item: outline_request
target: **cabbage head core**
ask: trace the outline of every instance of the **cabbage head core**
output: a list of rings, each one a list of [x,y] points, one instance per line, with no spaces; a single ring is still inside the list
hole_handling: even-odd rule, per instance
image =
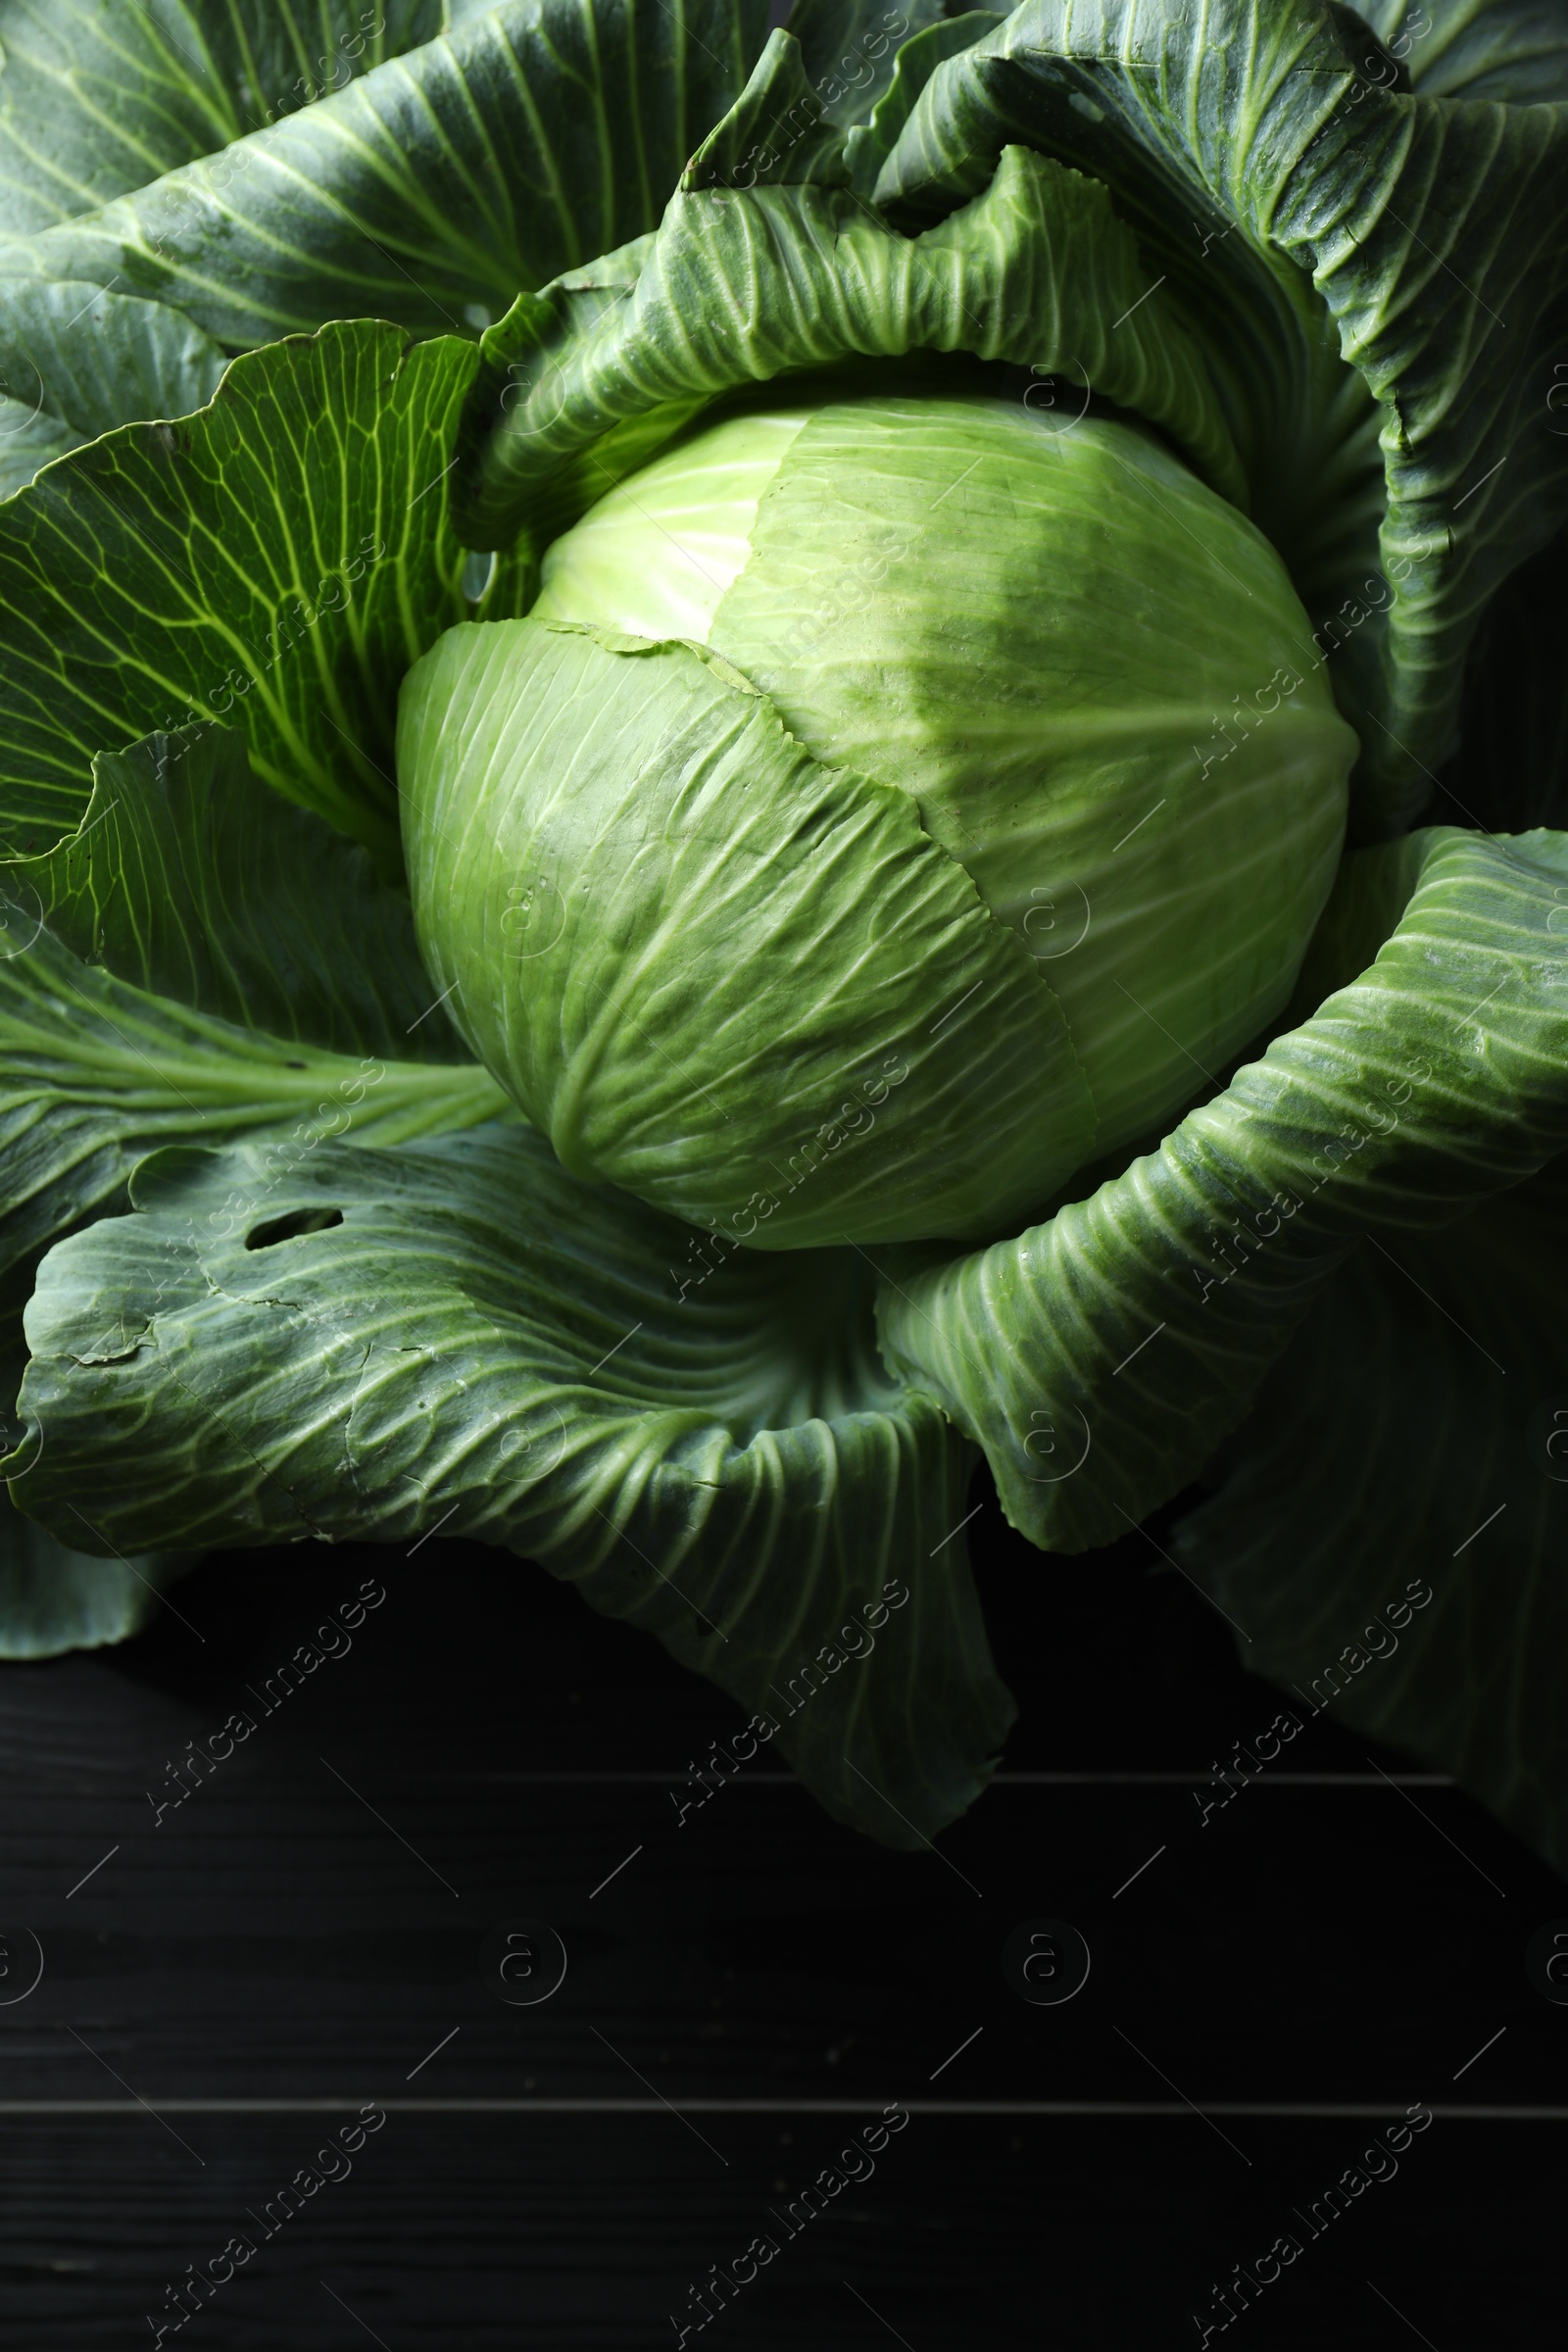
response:
[[[459,626],[416,666],[404,688],[398,750],[411,880],[424,954],[471,1044],[573,1168],[759,1244],[991,1236],[1040,1212],[1085,1162],[1161,1131],[1284,1006],[1341,854],[1353,734],[1335,710],[1305,614],[1270,543],[1137,425],[1087,417],[1072,429],[989,393],[855,393],[724,415],[617,486],[551,548],[528,620]]]

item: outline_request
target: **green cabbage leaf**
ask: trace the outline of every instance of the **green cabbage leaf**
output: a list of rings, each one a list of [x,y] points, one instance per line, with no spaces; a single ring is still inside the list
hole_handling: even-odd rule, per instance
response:
[[[1568,40],[1538,0],[1368,0],[1367,20],[1316,0],[1029,0],[1009,14],[802,4],[770,37],[758,0],[643,12],[617,0],[321,8],[0,0],[0,1320],[11,1511],[0,1530],[0,1650],[21,1656],[131,1634],[201,1552],[282,1541],[473,1538],[541,1563],[732,1694],[838,1820],[903,1846],[932,1838],[984,1788],[1009,1722],[967,1565],[968,1479],[983,1454],[1011,1522],[1051,1554],[1100,1545],[1198,1483],[1172,1553],[1238,1625],[1248,1664],[1459,1780],[1565,1869],[1563,1218],[1568,1141]],[[746,560],[699,621],[593,607],[596,530],[665,494],[705,432],[872,386],[891,401],[938,381],[1018,403],[1063,436],[1131,434],[1284,567],[1327,726],[1356,744],[1348,849],[1288,1002],[1200,1055],[1181,1094],[1093,1144],[1065,972],[1032,958],[999,848],[983,904],[931,808],[879,772],[873,725],[844,758],[754,635]],[[763,1237],[758,1201],[822,1096],[882,1226],[835,1227],[809,1174]],[[872,922],[896,902],[967,1014],[927,1053]],[[492,877],[463,862],[464,774],[506,784]],[[796,1028],[760,1036],[766,957],[805,968]],[[752,1155],[736,1193],[711,1186],[711,1138],[743,1126]],[[832,1105],[872,1054],[875,1122]],[[772,939],[747,931],[749,878],[769,875]],[[1001,1222],[975,1206],[978,1161],[1011,1191]],[[952,1187],[942,1240],[920,1202]]]

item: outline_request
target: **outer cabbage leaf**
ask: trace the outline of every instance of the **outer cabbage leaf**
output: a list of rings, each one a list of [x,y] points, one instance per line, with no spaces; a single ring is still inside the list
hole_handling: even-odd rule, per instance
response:
[[[1568,102],[1568,20],[1553,0],[1365,0],[1359,12],[1394,58],[1406,64],[1412,85],[1425,96],[1498,101],[1514,105]]]
[[[841,128],[867,117],[884,94],[905,52],[927,31],[945,29],[943,0],[906,0],[906,5],[889,8],[880,0],[796,0],[786,20],[786,28],[801,46],[803,72],[811,94],[826,122]]]
[[[42,465],[123,421],[181,416],[212,396],[228,351],[360,313],[401,318],[419,331],[472,333],[526,285],[654,222],[694,140],[736,95],[762,36],[760,0],[700,0],[697,10],[641,17],[630,0],[419,0],[228,1],[220,12],[182,0],[0,0],[0,497],[29,481]]]
[[[158,305],[91,285],[23,278],[0,282],[0,497],[30,481],[40,466],[132,416],[171,417],[182,416],[211,400],[226,363],[220,347],[182,316]]]
[[[1003,21],[1007,11],[973,10],[948,16],[916,32],[897,53],[892,75],[873,108],[858,110],[870,119],[857,126],[846,140],[845,160],[858,194],[869,195],[880,170],[927,80],[940,63],[967,47]]]
[[[242,736],[206,724],[152,736],[93,761],[93,792],[77,831],[44,855],[0,865],[15,938],[30,921],[48,928],[64,947],[141,989],[224,1019],[341,1052],[449,1060],[467,1058],[419,958],[407,890],[378,876],[367,852],[310,810],[288,805],[252,775]]]
[[[1562,1703],[1562,1660],[1568,1634],[1568,1277],[1563,1251],[1568,1167],[1560,1160],[1428,1242],[1407,1237],[1366,1244],[1333,1279],[1264,1384],[1253,1411],[1223,1454],[1217,1494],[1177,1526],[1177,1557],[1245,1632],[1244,1662],[1362,1732],[1455,1777],[1561,1870],[1568,1869],[1568,1725]],[[1406,1614],[1398,1604],[1424,1588],[1431,1598]]]
[[[461,590],[464,556],[447,519],[444,481],[462,402],[478,361],[473,345],[449,337],[413,347],[396,327],[364,320],[281,343],[233,364],[209,407],[175,423],[123,426],[52,467],[0,511],[0,845],[39,851],[78,823],[89,797],[93,755],[191,720],[240,720],[260,779],[368,844],[391,872],[399,867],[392,739],[396,683],[412,661],[469,607]]]
[[[27,911],[13,906],[0,962],[0,1162],[6,1177],[0,1203],[0,1304],[6,1301],[40,1248],[80,1219],[117,1204],[135,1161],[163,1143],[272,1132],[282,1174],[330,1137],[353,1133],[356,1143],[387,1143],[496,1118],[508,1104],[489,1075],[473,1063],[441,1064],[330,1052],[220,1019],[131,985],[76,957]]]
[[[504,545],[524,526],[536,547],[556,533],[707,402],[734,388],[858,357],[898,358],[913,351],[963,352],[1047,373],[1056,369],[1165,429],[1200,474],[1241,504],[1247,491],[1229,429],[1197,344],[1167,306],[1102,185],[1015,146],[973,202],[916,239],[898,234],[837,178],[844,173],[816,139],[782,143],[767,183],[746,191],[709,183],[708,154],[728,158],[735,140],[721,123],[690,167],[655,239],[620,261],[618,282],[590,302],[571,280],[523,297],[483,340],[486,372],[476,390],[469,450],[458,483],[460,528],[474,545]],[[794,42],[775,32],[738,113],[771,122],[804,87]]]
[[[26,400],[14,400],[8,392],[0,391],[0,498],[9,497],[14,491],[32,480],[41,467],[81,445],[85,436],[75,433],[62,419],[46,411],[29,376],[24,378],[30,390]]]
[[[53,1537],[0,1494],[0,1660],[22,1660],[54,1656],[70,1650],[117,1642],[140,1632],[156,1613],[164,1588],[194,1564],[182,1554],[145,1553],[122,1558],[94,1556]]]
[[[74,1537],[61,1543],[14,1506],[7,1492],[0,1491],[0,1659],[31,1659],[121,1641],[140,1631],[155,1613],[164,1588],[195,1563],[197,1555],[157,1551],[109,1558],[80,1549],[82,1541],[91,1541],[90,1489],[77,1495],[67,1518]],[[10,1452],[24,1432],[12,1403],[26,1360],[16,1329],[17,1346],[0,1351],[0,1452]]]
[[[0,249],[0,270],[113,285],[176,307],[220,343],[242,349],[349,316],[388,317],[425,335],[473,327],[529,287],[653,227],[692,147],[740,90],[762,37],[763,0],[695,0],[689,9],[641,11],[629,0],[505,0],[401,57],[390,57],[332,93],[71,220]]]
[[[222,8],[202,7],[197,0],[0,0],[0,231],[31,232],[79,214],[215,150],[441,31],[442,0],[228,0]]]
[[[921,1843],[979,1792],[1013,1709],[994,1671],[961,1545],[970,1452],[928,1397],[889,1381],[876,1359],[865,1270],[852,1252],[707,1255],[710,1238],[564,1174],[542,1140],[520,1128],[390,1152],[328,1149],[265,1196],[268,1158],[258,1152],[161,1153],[136,1175],[137,1215],[100,1222],[48,1254],[26,1318],[31,1356],[19,1408],[30,1431],[11,1464],[16,1497],[58,1533],[88,1477],[103,1545],[259,1544],[311,1536],[412,1542],[439,1528],[525,1552],[575,1583],[594,1606],[656,1631],[671,1653],[778,1725],[778,1743],[830,1812],[895,1846]]]
[[[22,855],[0,867],[0,1306],[11,1312],[39,1250],[80,1219],[121,1203],[130,1167],[158,1144],[272,1133],[297,1160],[329,1134],[391,1142],[499,1116],[506,1098],[462,1052],[417,959],[397,847],[395,784],[375,763],[375,721],[388,724],[401,669],[466,603],[457,584],[464,559],[443,518],[439,451],[473,365],[472,347],[449,340],[409,354],[397,329],[361,324],[240,362],[214,407],[172,427],[124,428],[64,461],[0,514],[0,831]],[[202,725],[115,751],[183,704],[205,711],[237,710],[262,757],[248,766],[243,740]],[[307,801],[352,815],[355,780],[379,818],[386,878]]]

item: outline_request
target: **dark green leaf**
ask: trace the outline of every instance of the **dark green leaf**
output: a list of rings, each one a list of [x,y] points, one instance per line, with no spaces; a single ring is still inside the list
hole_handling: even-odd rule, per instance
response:
[[[1367,1243],[1335,1278],[1262,1387],[1255,1409],[1226,1451],[1217,1494],[1177,1526],[1176,1555],[1244,1632],[1243,1662],[1360,1732],[1452,1775],[1560,1869],[1568,1869],[1568,1724],[1561,1701],[1568,1639],[1568,1270],[1563,1256],[1568,1172],[1562,1161],[1428,1242]]]
[[[149,737],[122,754],[103,754],[93,762],[93,793],[79,829],[45,856],[0,867],[0,882],[17,907],[31,907],[66,948],[142,989],[225,1019],[339,1052],[449,1060],[466,1057],[418,957],[407,893],[377,877],[367,853],[311,811],[288,805],[252,777],[242,737],[220,726],[198,726]]]
[[[1395,57],[1406,65],[1413,86],[1426,96],[1449,99],[1488,100],[1516,105],[1568,101],[1568,20],[1555,0],[1365,0],[1360,12]]]
[[[653,228],[692,148],[737,96],[760,45],[766,17],[762,0],[695,0],[688,9],[639,8],[633,0],[508,0],[325,96],[99,208],[0,250],[0,269],[112,286],[175,306],[222,344],[244,348],[346,317],[390,318],[424,335],[481,327],[517,294]]]
[[[62,1543],[17,1509],[6,1491],[0,1489],[0,1660],[55,1656],[67,1650],[119,1642],[140,1631],[157,1610],[163,1589],[196,1562],[193,1554],[147,1552],[117,1558],[91,1554],[76,1547],[81,1540],[91,1542],[90,1488],[84,1487],[65,1515],[69,1533]],[[13,1341],[0,1339],[0,1456],[11,1451],[23,1432],[12,1403],[25,1364],[19,1324]]]
[[[865,119],[888,84],[903,46],[943,17],[943,0],[906,0],[905,5],[889,8],[880,0],[795,0],[785,27],[800,46],[805,75],[827,121],[841,128]]]
[[[307,1169],[271,1187],[262,1152],[165,1153],[137,1174],[138,1215],[100,1223],[50,1252],[28,1314],[29,1364],[20,1408],[31,1431],[13,1466],[17,1498],[57,1531],[89,1477],[101,1544],[264,1544],[313,1535],[410,1543],[438,1527],[536,1556],[599,1608],[656,1631],[673,1654],[777,1724],[778,1743],[831,1813],[897,1846],[920,1844],[979,1792],[1013,1710],[991,1663],[959,1534],[971,1455],[928,1398],[890,1383],[876,1359],[864,1270],[852,1252],[713,1255],[711,1239],[564,1174],[542,1141],[521,1128],[391,1152],[324,1149]]]
[[[950,16],[920,29],[898,52],[891,80],[864,121],[851,134],[846,143],[846,157],[857,192],[868,198],[884,164],[927,81],[941,63],[972,44],[1003,22],[1006,11],[977,10]]]
[[[382,60],[428,40],[442,29],[442,0],[225,0],[220,8],[195,0],[0,0],[0,230],[34,232],[138,187],[347,82]]]
[[[0,421],[0,485],[6,495],[33,476],[38,465],[132,416],[178,417],[211,400],[226,364],[220,349],[185,318],[160,305],[106,292],[96,286],[24,279],[0,283],[0,386],[21,433]],[[26,419],[34,417],[60,446],[43,448],[40,436],[26,434]]]
[[[691,158],[680,178],[681,192],[746,190],[777,179],[796,184],[845,185],[844,136],[829,119],[807,74],[798,43],[782,30],[774,30],[745,91]]]
[[[81,445],[83,438],[43,408],[33,389],[33,397],[25,402],[0,396],[0,498],[6,498],[32,480],[41,467]],[[12,368],[3,380],[10,381],[17,377],[30,385],[31,379],[25,371]]]
[[[74,957],[43,925],[37,894],[14,887],[0,906],[0,1164],[6,1172],[0,1202],[0,1270],[25,1269],[32,1253],[84,1217],[117,1203],[135,1161],[163,1143],[275,1134],[279,1184],[328,1137],[352,1134],[355,1144],[391,1142],[498,1117],[507,1102],[488,1075],[470,1063],[449,1065],[330,1052],[237,1025],[141,990]]]
[[[460,588],[465,557],[447,521],[445,483],[459,412],[478,358],[473,346],[450,337],[411,348],[398,328],[367,321],[333,326],[235,362],[210,407],[176,423],[125,426],[72,456],[0,509],[0,843],[14,853],[38,852],[78,823],[88,802],[93,755],[200,718],[242,724],[257,777],[369,845],[390,871],[400,864],[392,752],[397,681],[415,658],[468,608]]]
[[[180,1554],[141,1553],[122,1559],[93,1556],[52,1537],[0,1494],[0,1660],[47,1658],[71,1650],[117,1642],[138,1633],[158,1610],[163,1589],[193,1564]],[[83,1523],[82,1540],[90,1542],[90,1523]]]

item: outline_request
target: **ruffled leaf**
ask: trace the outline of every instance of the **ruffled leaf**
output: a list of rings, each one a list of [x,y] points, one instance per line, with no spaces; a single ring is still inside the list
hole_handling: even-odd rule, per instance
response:
[[[1006,11],[977,10],[940,19],[910,37],[899,50],[890,81],[866,121],[851,131],[846,142],[846,160],[856,192],[869,198],[882,166],[895,144],[920,94],[938,65],[972,44],[1004,21]]]
[[[707,137],[684,168],[679,184],[682,192],[746,189],[774,178],[797,184],[845,185],[844,137],[817,97],[796,38],[776,28],[742,95]]]
[[[419,958],[407,892],[379,878],[366,853],[310,810],[291,806],[253,777],[241,736],[209,724],[151,736],[122,753],[100,755],[93,762],[93,792],[79,829],[44,856],[0,866],[15,930],[31,915],[75,956],[147,992],[222,1018],[339,1052],[452,1060],[466,1056]]]
[[[1203,478],[1239,502],[1246,494],[1234,448],[1197,347],[1164,304],[1104,188],[1020,148],[1008,149],[982,194],[952,218],[912,240],[893,231],[859,199],[841,187],[770,184],[742,193],[723,186],[676,195],[619,299],[587,310],[570,286],[524,298],[484,339],[487,373],[476,397],[476,440],[458,483],[461,526],[473,545],[503,545],[524,526],[537,546],[649,454],[648,432],[676,430],[706,401],[733,388],[855,358],[957,351],[1061,375],[1166,428]],[[760,105],[767,78],[793,72],[792,44],[776,36],[747,102]]]
[[[88,802],[93,755],[200,718],[242,724],[257,777],[369,845],[393,872],[399,860],[391,746],[397,680],[427,644],[469,610],[461,588],[465,558],[447,520],[444,485],[461,404],[478,361],[474,347],[451,337],[411,348],[397,328],[368,321],[332,326],[235,362],[210,407],[175,423],[123,426],[51,470],[0,509],[0,844],[15,853],[38,852],[79,822]]]
[[[1562,1161],[1427,1242],[1369,1243],[1337,1274],[1263,1386],[1253,1411],[1226,1452],[1216,1494],[1179,1523],[1173,1542],[1178,1558],[1245,1632],[1244,1663],[1295,1691],[1309,1706],[1454,1777],[1559,1869],[1568,1869],[1568,1727],[1562,1704],[1562,1664],[1568,1633],[1568,1277],[1563,1249],[1568,1173]]]
[[[29,1365],[19,1408],[30,1431],[12,1466],[18,1500],[58,1532],[88,1476],[103,1544],[262,1544],[313,1535],[412,1544],[438,1527],[537,1557],[604,1611],[637,1623],[776,1728],[778,1743],[830,1812],[893,1845],[918,1845],[978,1793],[1013,1710],[991,1662],[959,1533],[972,1455],[928,1398],[889,1382],[876,1360],[865,1272],[853,1252],[725,1255],[667,1218],[566,1177],[542,1141],[521,1128],[392,1152],[329,1149],[270,1190],[265,1153],[163,1154],[136,1176],[137,1215],[101,1222],[49,1253],[28,1314]]]

